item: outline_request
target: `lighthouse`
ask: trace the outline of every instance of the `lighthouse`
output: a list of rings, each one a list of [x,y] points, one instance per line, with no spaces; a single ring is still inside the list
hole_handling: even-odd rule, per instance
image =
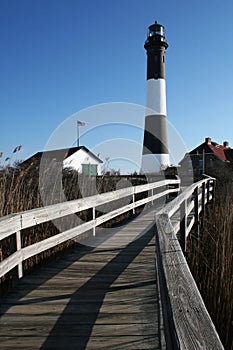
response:
[[[156,173],[166,168],[170,165],[168,147],[167,127],[166,92],[165,69],[165,53],[168,46],[164,33],[164,27],[156,22],[148,27],[148,35],[144,45],[144,47],[147,53],[147,86],[146,109],[144,136],[142,160],[141,169],[143,173]]]

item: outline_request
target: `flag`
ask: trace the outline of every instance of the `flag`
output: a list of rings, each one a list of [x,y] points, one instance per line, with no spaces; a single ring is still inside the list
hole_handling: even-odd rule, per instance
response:
[[[15,153],[21,150],[22,146],[23,145],[20,145],[16,147],[13,151],[13,153]]]
[[[0,152],[0,159],[3,155],[3,152]]]
[[[85,126],[86,125],[85,122],[79,121],[77,121],[78,126]]]

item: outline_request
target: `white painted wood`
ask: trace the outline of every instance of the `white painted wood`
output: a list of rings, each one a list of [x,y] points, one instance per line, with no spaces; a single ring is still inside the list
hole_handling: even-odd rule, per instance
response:
[[[153,189],[170,185],[179,184],[180,180],[163,180],[153,183],[132,187],[122,189],[76,200],[52,205],[47,207],[35,209],[7,216],[0,219],[0,239],[7,237],[14,233],[26,228],[32,227],[41,223],[45,222],[84,210],[92,208],[93,210],[93,220],[71,229],[21,249],[21,237],[19,233],[17,233],[18,244],[17,251],[4,260],[0,264],[0,278],[16,266],[19,265],[19,276],[22,277],[22,261],[27,259],[42,252],[68,240],[74,238],[92,228],[95,235],[95,227],[115,217],[128,211],[171,193],[179,191],[179,188],[167,189],[157,194],[145,198],[112,211],[97,218],[95,216],[95,208],[100,205],[138,193],[145,192]]]
[[[167,339],[172,342],[172,348],[187,349],[208,349],[212,350],[219,349],[224,350],[212,321],[205,306],[199,291],[193,278],[179,244],[176,235],[178,228],[177,222],[172,219],[173,215],[177,212],[181,204],[186,202],[192,195],[196,187],[201,189],[203,181],[210,181],[206,179],[191,186],[175,199],[164,207],[160,212],[156,214],[157,238],[157,250],[156,248],[159,280],[160,295],[162,296],[162,305],[165,323],[165,330],[170,329],[166,335]],[[186,235],[187,237],[195,221],[195,216],[193,215],[186,228]],[[186,215],[188,211],[192,212],[192,202],[187,207],[183,205],[183,210]],[[200,198],[198,210],[202,211],[202,199]]]
[[[160,212],[158,213],[168,214],[169,218],[171,218],[175,213],[175,212],[179,210],[180,204],[181,203],[186,199],[188,199],[193,193],[196,187],[200,188],[201,187],[203,182],[207,181],[206,179],[193,184],[187,188],[177,197],[174,200],[167,204],[165,208],[160,210]]]
[[[196,217],[192,216],[191,220],[187,227],[186,232],[186,238],[187,238],[195,222],[195,218]]]
[[[25,260],[44,251],[64,242],[70,239],[73,239],[83,233],[90,229],[92,229],[95,224],[94,220],[92,220],[79,226],[68,230],[54,236],[48,238],[39,242],[33,244],[29,246],[25,247],[11,255],[0,263],[0,278],[20,263]]]
[[[180,209],[180,205],[184,200],[188,200],[190,197],[190,201],[187,207],[186,215],[187,217],[193,212],[194,208],[194,199],[193,194],[194,190],[196,187],[201,191],[202,186],[203,182],[211,181],[212,185],[214,180],[211,180],[213,178],[207,179],[202,180],[197,183],[195,183],[189,187],[180,195],[170,203],[168,204],[164,210],[164,212],[168,214],[170,220]],[[186,238],[187,238],[195,222],[195,217],[194,219],[192,218],[191,222],[189,222],[186,232]],[[199,215],[202,210],[202,192],[200,192],[198,196],[199,207],[198,208],[198,213]],[[180,231],[179,224],[177,221],[174,227],[174,231],[176,234]],[[211,201],[213,197],[212,192],[214,190],[214,186],[210,186],[210,191],[209,200]],[[205,198],[205,204],[207,204],[207,198]],[[207,194],[207,189],[205,189],[205,193]],[[161,213],[163,212],[163,208],[160,212]]]
[[[133,215],[135,215],[135,191],[133,194]]]
[[[16,247],[17,251],[21,250],[21,231],[17,231],[16,234]],[[23,268],[22,263],[19,263],[18,266],[18,277],[21,278],[23,277]]]
[[[96,207],[109,202],[129,196],[135,194],[150,190],[150,189],[157,188],[171,184],[179,184],[179,180],[164,180],[153,183],[121,189],[115,191],[109,192],[104,193],[93,196],[65,202],[56,204],[41,208],[34,209],[19,213],[10,215],[0,218],[0,240],[22,229],[30,227],[62,217],[70,214],[79,212],[83,210],[89,209],[95,206]],[[175,188],[174,192],[178,192],[180,190]]]
[[[202,207],[200,203],[198,209],[198,214],[200,214],[202,210]]]
[[[152,190],[151,188],[151,194],[149,195],[153,196],[154,192],[153,188]],[[153,205],[154,204],[154,200],[153,199],[151,204]]]
[[[96,213],[96,209],[94,206],[92,209],[92,217],[95,224],[93,228],[93,236],[97,235],[96,234],[96,216],[95,211]]]
[[[174,221],[174,223],[172,220],[172,224],[175,234],[177,234],[180,230],[180,221],[176,221],[178,220]]]
[[[4,275],[10,271],[15,267],[21,263],[22,263],[21,254],[21,250],[17,251],[16,252],[5,259],[0,263],[0,277],[4,276]]]
[[[213,323],[209,315],[199,291],[190,271],[169,219],[168,214],[160,214],[156,215],[157,235],[157,260],[159,275],[159,279],[160,295],[163,297],[162,302],[163,313],[167,315],[164,326],[169,333],[166,337],[175,341],[175,345],[168,348],[185,350],[192,349],[224,350]]]
[[[150,183],[143,185],[136,186],[134,187],[135,191],[135,193],[140,193],[144,191],[148,191],[152,189],[159,188],[163,186],[172,185],[180,185],[180,180],[178,179],[173,179],[171,180],[163,180],[152,183]]]
[[[134,209],[132,208],[137,207],[145,204],[150,202],[152,199],[154,200],[162,197],[167,195],[169,192],[170,194],[169,189],[158,194],[156,194],[152,197],[142,199],[134,203],[129,204],[125,206],[112,211],[97,218],[96,221],[97,226],[111,219],[128,211]]]
[[[134,205],[138,207],[149,202],[153,199],[154,200],[164,196],[171,192],[169,189],[158,194],[156,194],[152,197],[146,198],[138,201],[134,204],[132,203],[103,215],[97,218],[72,229],[63,232],[54,236],[48,238],[44,240],[23,248],[15,253],[11,255],[0,263],[0,277],[1,277],[23,261],[46,250],[51,248],[68,240],[73,239],[83,233],[111,219],[128,211],[133,209]]]
[[[116,209],[97,218],[95,216],[95,207],[133,194],[149,191],[159,187],[165,187],[169,184],[178,184],[177,180],[165,180],[155,184],[149,184],[120,190],[74,201],[53,205],[49,207],[36,209],[26,212],[16,214],[0,219],[0,238],[9,236],[15,232],[17,237],[17,251],[4,260],[0,264],[0,278],[16,266],[19,265],[19,276],[22,276],[22,270],[20,273],[20,267],[23,261],[31,257],[70,239],[74,239],[83,233],[125,212],[152,201],[173,192],[177,192],[180,189],[166,189],[157,194],[150,196]],[[171,202],[164,207],[160,212],[156,214],[156,220],[158,232],[157,238],[158,242],[158,271],[163,271],[163,282],[160,281],[159,285],[161,290],[161,295],[168,293],[171,310],[170,316],[174,323],[176,335],[180,345],[180,349],[185,349],[192,348],[199,349],[199,343],[203,348],[214,349],[223,349],[220,341],[187,265],[186,261],[181,250],[176,236],[180,222],[178,221],[172,222],[171,218],[180,208],[181,203],[188,200],[188,204],[185,208],[185,215],[191,214],[194,208],[193,203],[193,193],[196,187],[201,189],[203,181],[211,181],[206,179],[192,185]],[[26,247],[22,248],[21,244],[20,229],[36,225],[49,220],[87,209],[93,208],[93,220]],[[186,235],[187,237],[195,221],[195,217],[193,215],[186,229]],[[202,200],[200,196],[198,212],[202,210]],[[210,201],[213,197],[212,192],[210,194]],[[165,282],[166,288],[163,290]]]
[[[187,209],[186,215],[188,216],[192,211],[194,208],[194,199],[192,199],[192,201],[188,204]]]
[[[103,162],[99,159],[95,157],[94,156],[92,153],[86,151],[85,149],[81,148],[68,157],[63,161],[63,168],[71,168],[79,172],[80,173],[82,173],[82,164],[90,164],[97,165],[98,173],[99,176],[101,173],[101,166]]]

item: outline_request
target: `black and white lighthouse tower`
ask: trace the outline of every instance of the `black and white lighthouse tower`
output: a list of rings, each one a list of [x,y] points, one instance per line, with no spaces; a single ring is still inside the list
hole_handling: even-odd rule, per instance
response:
[[[164,33],[164,27],[156,22],[149,26],[147,39],[144,46],[147,52],[147,92],[146,111],[143,148],[142,161],[142,172],[147,173],[154,173],[164,169],[170,165],[168,147],[167,126],[166,115],[167,117],[166,104],[166,92],[165,69],[165,52],[168,46]]]

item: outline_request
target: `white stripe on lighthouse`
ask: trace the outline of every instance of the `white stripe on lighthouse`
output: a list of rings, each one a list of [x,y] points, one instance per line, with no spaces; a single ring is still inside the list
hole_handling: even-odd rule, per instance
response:
[[[169,165],[170,167],[170,159],[169,154],[143,154],[142,157],[141,172],[146,174],[150,173],[159,172],[162,170],[166,169]]]
[[[146,106],[147,108],[146,115],[151,115],[153,110],[156,115],[160,114],[165,116],[167,115],[166,102],[166,83],[165,79],[150,79],[148,80],[147,81],[147,99]]]

